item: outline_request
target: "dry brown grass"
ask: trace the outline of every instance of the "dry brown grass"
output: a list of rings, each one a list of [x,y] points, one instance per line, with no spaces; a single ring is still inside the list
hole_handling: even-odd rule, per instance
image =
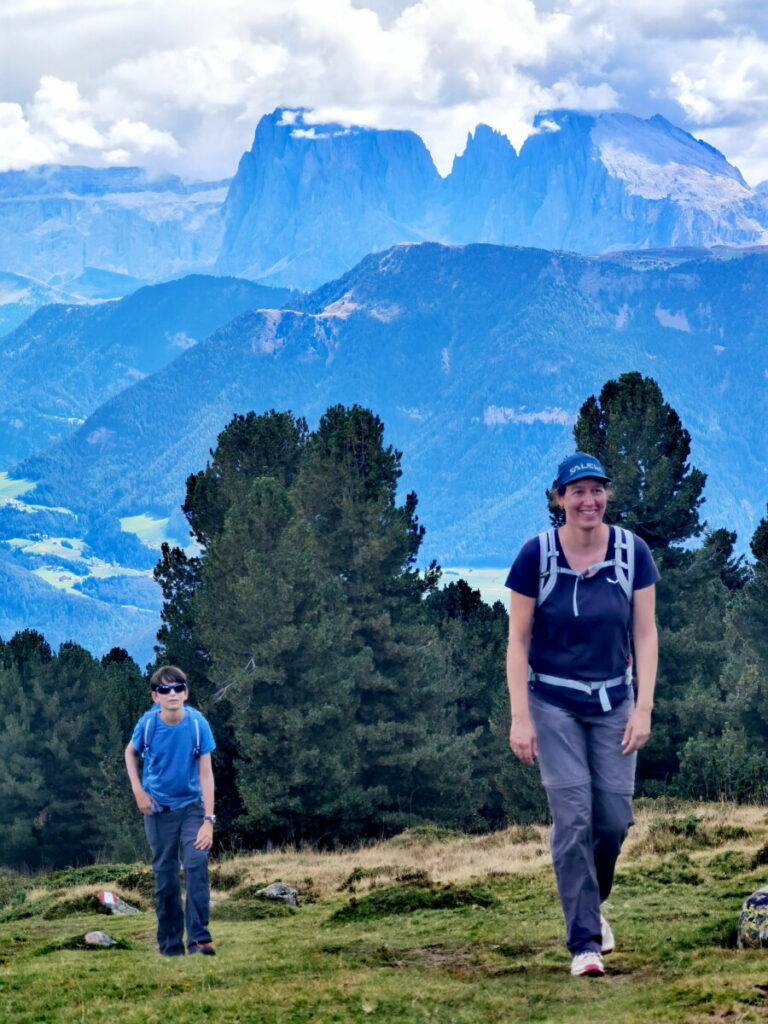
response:
[[[470,879],[533,871],[549,863],[549,829],[514,826],[506,830],[479,836],[462,836],[445,841],[385,841],[337,852],[322,852],[310,847],[244,855],[225,860],[219,866],[220,876],[242,885],[266,884],[278,879],[318,898],[332,897],[343,891],[353,873],[355,890],[362,892],[412,872],[424,872],[435,882],[467,883]],[[760,806],[737,806],[725,804],[686,804],[683,809],[642,808],[636,812],[636,822],[622,856],[624,860],[638,861],[668,852],[659,848],[659,836],[664,834],[666,820],[673,824],[683,817],[699,819],[700,834],[717,836],[717,829],[745,829],[748,834],[742,837],[717,839],[717,848],[755,852],[768,838],[768,808]],[[681,842],[694,857],[698,851],[695,835],[691,842]]]
[[[221,876],[234,875],[244,884],[267,883],[278,879],[301,890],[311,889],[319,899],[337,895],[354,872],[365,876],[355,883],[357,891],[365,891],[375,884],[413,872],[424,872],[435,882],[464,882],[474,878],[496,874],[513,873],[535,869],[548,860],[548,828],[532,829],[512,828],[483,836],[462,836],[446,842],[416,842],[406,845],[391,841],[361,846],[341,852],[321,852],[309,847],[298,850],[289,849],[232,858],[221,864]]]

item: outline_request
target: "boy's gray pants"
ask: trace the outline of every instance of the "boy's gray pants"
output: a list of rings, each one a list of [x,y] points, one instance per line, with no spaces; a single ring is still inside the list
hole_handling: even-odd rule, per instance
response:
[[[155,878],[155,903],[158,923],[157,936],[160,953],[167,956],[182,955],[184,951],[184,926],[186,922],[187,945],[212,941],[208,928],[209,914],[208,851],[194,849],[194,842],[204,819],[203,803],[195,802],[176,809],[144,815],[145,832],[152,852],[152,867]],[[186,899],[182,910],[179,870],[181,861],[184,867]]]
[[[531,691],[529,695],[531,715],[537,733],[539,766],[553,821],[551,848],[555,873],[566,926],[566,945],[573,954],[586,951],[601,951],[600,905],[611,892],[615,866],[624,838],[633,822],[631,802],[634,789],[636,754],[624,755],[621,750],[621,741],[627,721],[634,707],[633,694],[610,712],[597,715],[582,716],[550,704]]]

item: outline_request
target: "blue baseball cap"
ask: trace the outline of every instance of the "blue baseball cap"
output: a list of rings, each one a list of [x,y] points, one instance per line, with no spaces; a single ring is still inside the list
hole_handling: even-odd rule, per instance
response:
[[[554,484],[557,490],[564,488],[567,484],[583,478],[590,477],[608,481],[610,478],[599,461],[592,455],[582,452],[577,452],[567,457],[559,464]]]

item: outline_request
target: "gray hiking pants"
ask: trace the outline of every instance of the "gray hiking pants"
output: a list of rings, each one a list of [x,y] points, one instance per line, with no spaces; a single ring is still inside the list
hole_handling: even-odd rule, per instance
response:
[[[540,770],[553,821],[551,844],[553,864],[566,925],[566,945],[573,954],[586,951],[601,951],[600,904],[611,892],[616,861],[629,828],[633,823],[631,802],[634,789],[636,754],[624,755],[621,750],[621,741],[626,723],[634,707],[633,695],[612,710],[599,715],[581,716],[548,703],[530,691],[530,709],[537,735]]]
[[[145,832],[152,851],[152,867],[155,878],[155,903],[158,923],[157,936],[160,953],[167,956],[182,955],[184,951],[183,933],[186,922],[187,946],[200,942],[211,942],[211,936],[208,928],[209,912],[208,851],[194,849],[194,842],[204,819],[203,803],[194,802],[177,809],[144,816]],[[183,864],[186,895],[185,906],[182,910],[180,882],[180,860]]]

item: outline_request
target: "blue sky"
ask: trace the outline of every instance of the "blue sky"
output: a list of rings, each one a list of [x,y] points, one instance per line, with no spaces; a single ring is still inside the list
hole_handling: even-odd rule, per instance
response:
[[[216,0],[6,0],[0,8],[0,169],[52,162],[104,165],[137,164],[198,177],[214,178],[232,175],[242,152],[249,147],[258,117],[279,105],[313,107],[318,119],[413,130],[422,135],[443,174],[477,122],[485,122],[506,133],[519,148],[538,110],[566,106],[592,110],[621,109],[646,117],[658,112],[721,149],[753,185],[768,178],[768,4],[758,0],[473,0]]]

